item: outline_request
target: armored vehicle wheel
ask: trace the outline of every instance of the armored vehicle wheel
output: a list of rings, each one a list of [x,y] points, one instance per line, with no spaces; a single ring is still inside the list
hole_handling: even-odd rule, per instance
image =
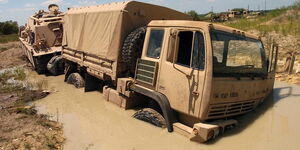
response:
[[[148,122],[156,126],[164,128],[166,127],[166,122],[162,115],[153,109],[151,108],[145,108],[143,109],[142,109],[137,112],[133,115],[134,118],[145,121],[146,122]]]
[[[64,73],[64,62],[62,56],[55,56],[51,58],[47,65],[47,67],[48,71],[54,75],[59,75]]]
[[[40,58],[35,57],[33,58],[35,66],[34,68],[38,74],[42,74],[45,73],[46,70],[45,69],[43,65],[39,59]]]
[[[82,76],[78,73],[72,73],[68,76],[67,83],[72,84],[77,88],[81,88],[85,86],[85,82]]]
[[[132,76],[134,76],[137,59],[141,57],[143,46],[145,36],[146,28],[147,27],[141,27],[131,32],[126,38],[123,44],[122,51],[122,60],[125,64],[126,66],[126,70],[128,70],[129,75]]]

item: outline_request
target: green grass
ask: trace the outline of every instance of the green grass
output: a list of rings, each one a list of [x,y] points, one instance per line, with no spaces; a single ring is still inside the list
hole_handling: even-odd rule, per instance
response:
[[[16,112],[19,113],[20,113],[31,116],[36,114],[37,112],[36,108],[35,110],[34,107],[27,108],[25,107],[20,107],[18,108],[17,108]]]
[[[22,81],[24,81],[26,78],[26,74],[24,69],[22,68],[15,68],[11,70],[5,70],[4,72],[0,73],[0,93],[4,93],[8,92],[17,91],[23,90],[25,88],[22,85],[10,83],[7,83],[8,80],[11,79]]]
[[[11,42],[18,41],[18,34],[11,34],[9,35],[0,35],[0,43],[6,43]]]
[[[11,70],[7,70],[0,74],[0,81],[2,82],[6,81],[11,78],[14,78],[16,80],[24,81],[26,77],[26,74],[24,69],[22,68],[18,68],[20,67],[16,68],[15,68]]]
[[[0,91],[1,89],[0,93],[8,93],[20,91],[24,90],[25,88],[19,85],[9,84],[1,85],[1,82],[0,84]]]
[[[8,48],[4,47],[0,47],[0,52],[2,52],[8,50]]]
[[[300,21],[300,15],[298,14],[300,11],[300,1],[299,1],[288,7],[281,7],[283,8],[273,10],[269,12],[265,15],[257,17],[253,19],[249,19],[243,18],[235,21],[224,23],[225,25],[229,26],[243,30],[250,30],[255,29],[259,31],[260,31],[261,36],[265,36],[268,32],[270,32],[274,31],[283,35],[293,35],[299,37],[300,37],[300,25],[299,27]],[[288,12],[289,11],[293,11],[288,16],[278,17]],[[275,18],[276,18],[276,20],[270,24],[266,24],[266,23]]]

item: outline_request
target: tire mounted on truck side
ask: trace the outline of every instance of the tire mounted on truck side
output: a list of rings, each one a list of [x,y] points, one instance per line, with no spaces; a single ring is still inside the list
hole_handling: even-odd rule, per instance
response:
[[[122,60],[124,63],[128,74],[132,77],[134,76],[137,59],[141,57],[143,47],[145,36],[146,31],[146,27],[139,27],[131,32],[125,39],[121,52],[122,54]]]

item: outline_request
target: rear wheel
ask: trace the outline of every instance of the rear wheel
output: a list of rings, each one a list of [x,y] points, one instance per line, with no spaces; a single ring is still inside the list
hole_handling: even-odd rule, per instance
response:
[[[143,109],[142,109],[137,112],[133,115],[134,118],[145,121],[146,122],[150,123],[156,126],[164,128],[166,127],[166,122],[163,116],[155,110],[151,108],[145,108]]]
[[[85,86],[85,82],[82,76],[78,73],[72,73],[68,76],[67,81],[67,83],[72,84],[77,88],[81,88]]]
[[[55,56],[51,58],[47,65],[47,67],[48,71],[54,75],[59,75],[64,73],[64,64],[62,56]]]
[[[140,27],[131,32],[126,38],[123,44],[122,51],[122,60],[124,63],[127,71],[129,75],[133,77],[135,70],[137,59],[141,57],[143,46],[145,36],[146,28],[147,27]]]

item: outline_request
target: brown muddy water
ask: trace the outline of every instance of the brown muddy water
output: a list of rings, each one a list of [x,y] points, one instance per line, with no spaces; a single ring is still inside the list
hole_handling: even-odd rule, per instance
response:
[[[101,92],[94,92],[84,93],[83,89],[77,89],[63,82],[64,76],[52,77],[47,77],[35,74],[34,78],[45,79],[48,81],[48,88],[55,91],[47,97],[39,101],[35,104],[41,113],[45,113],[51,115],[54,120],[58,120],[63,123],[66,139],[65,150],[82,150],[86,149],[93,150],[108,150],[113,149],[132,150],[149,149],[176,150],[187,149],[191,150],[208,149],[252,150],[300,150],[300,87],[295,86],[283,83],[276,83],[274,93],[261,105],[254,111],[246,115],[237,118],[239,122],[238,126],[222,135],[213,141],[204,144],[192,142],[177,133],[168,133],[166,129],[162,129],[132,118],[133,110],[126,111],[104,100]]]

